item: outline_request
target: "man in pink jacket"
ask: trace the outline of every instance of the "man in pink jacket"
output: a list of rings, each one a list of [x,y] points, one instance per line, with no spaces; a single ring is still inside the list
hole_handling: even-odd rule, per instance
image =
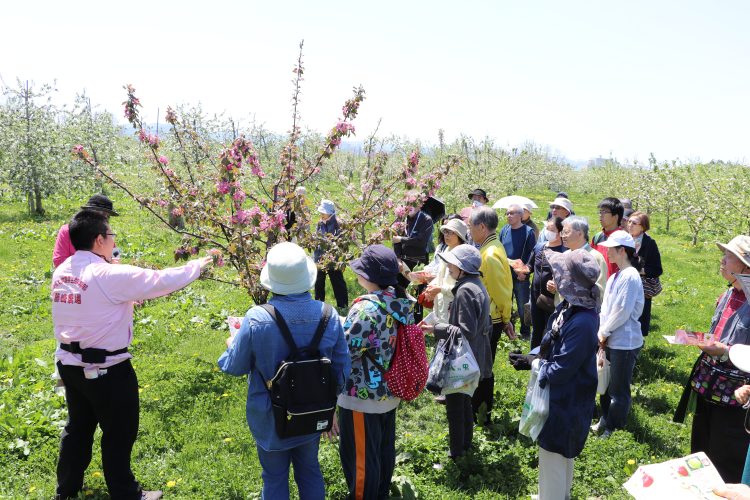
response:
[[[69,228],[68,224],[64,224],[59,230],[57,236],[53,252],[53,266],[57,267],[69,257],[75,253],[75,249],[71,241],[69,233]],[[102,213],[108,218],[111,216],[118,216],[119,214],[114,210],[112,201],[106,196],[97,194],[90,197],[86,205],[82,206],[81,209],[86,210],[94,210]]]
[[[66,401],[69,415],[62,437],[57,470],[57,498],[75,497],[82,488],[84,473],[91,459],[94,433],[98,423],[102,430],[101,446],[104,475],[112,499],[161,498],[161,491],[143,492],[130,469],[130,454],[137,435],[139,419],[138,382],[127,351],[133,337],[133,302],[162,296],[183,288],[200,276],[201,270],[212,262],[210,257],[193,260],[184,266],[160,271],[110,263],[115,243],[115,234],[110,228],[107,217],[100,212],[86,210],[78,213],[70,223],[70,238],[76,252],[55,270],[52,281],[52,312],[55,336],[59,344],[56,354],[57,366],[66,388]]]

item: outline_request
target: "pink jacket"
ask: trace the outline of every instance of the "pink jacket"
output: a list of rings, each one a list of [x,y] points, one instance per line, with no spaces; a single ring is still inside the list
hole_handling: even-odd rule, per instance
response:
[[[64,224],[59,230],[57,236],[53,252],[53,266],[57,267],[69,257],[75,253],[76,251],[72,244],[70,237],[68,224]]]
[[[52,313],[55,337],[61,343],[80,342],[80,348],[97,348],[111,351],[130,346],[133,336],[133,302],[162,296],[183,288],[200,276],[199,260],[194,260],[183,266],[157,271],[128,265],[110,264],[90,251],[78,251],[60,265],[53,273],[51,297],[52,301]],[[132,357],[129,353],[108,357],[105,363],[97,364],[82,363],[80,354],[73,354],[58,348],[55,357],[63,364],[76,366],[106,368]]]

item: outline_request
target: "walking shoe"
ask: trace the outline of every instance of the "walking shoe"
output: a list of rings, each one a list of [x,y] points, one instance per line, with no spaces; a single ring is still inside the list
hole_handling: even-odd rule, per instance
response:
[[[607,439],[612,435],[612,431],[608,430],[605,430],[599,437],[599,439]]]
[[[148,491],[143,490],[141,496],[141,500],[158,500],[162,498],[163,494],[164,493],[160,490]]]
[[[434,401],[439,404],[445,405],[446,404],[446,400],[445,395],[439,395],[434,397]]]
[[[592,432],[597,435],[600,433],[601,427],[601,418],[596,424],[592,424],[590,427],[591,432]]]

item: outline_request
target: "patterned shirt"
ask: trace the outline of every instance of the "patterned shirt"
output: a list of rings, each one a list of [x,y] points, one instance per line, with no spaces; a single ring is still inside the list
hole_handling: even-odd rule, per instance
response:
[[[731,293],[728,301],[714,330],[714,339],[721,341],[724,333],[724,329],[728,320],[747,300],[744,291],[733,288],[727,293]]]

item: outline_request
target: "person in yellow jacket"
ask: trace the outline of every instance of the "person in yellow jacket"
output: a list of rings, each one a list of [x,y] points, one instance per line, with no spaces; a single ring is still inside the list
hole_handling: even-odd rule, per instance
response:
[[[492,322],[491,343],[492,359],[494,363],[498,342],[504,331],[510,339],[517,338],[511,320],[512,294],[513,289],[511,272],[504,247],[497,237],[498,217],[496,211],[488,207],[479,207],[472,211],[469,221],[469,229],[473,242],[480,245],[481,263],[480,269],[481,279],[488,292],[490,300],[490,314]],[[494,376],[481,380],[472,398],[472,404],[475,420],[482,404],[485,403],[486,423],[490,423],[492,406],[494,402]]]

